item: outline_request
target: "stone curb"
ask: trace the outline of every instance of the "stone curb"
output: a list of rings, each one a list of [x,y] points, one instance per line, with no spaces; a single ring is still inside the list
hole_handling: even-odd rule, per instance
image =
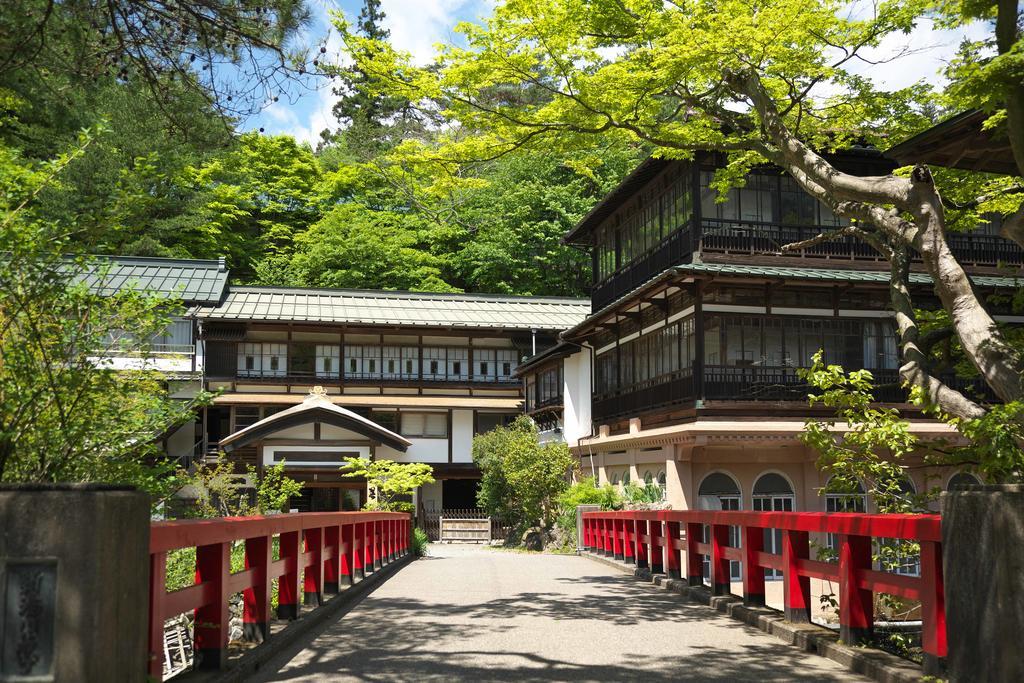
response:
[[[678,594],[683,600],[709,607],[756,628],[802,650],[823,656],[842,665],[852,672],[866,676],[880,683],[915,683],[921,681],[923,673],[918,665],[881,650],[847,646],[838,642],[838,634],[820,625],[787,622],[781,612],[770,608],[745,606],[741,597],[732,596],[713,596],[707,587],[691,587],[683,580],[670,579],[664,574],[652,575],[648,569],[639,569],[630,564],[602,555],[581,551],[580,556],[622,571],[663,590]]]
[[[300,618],[287,624],[282,630],[273,633],[265,642],[231,660],[227,669],[220,671],[189,671],[173,678],[184,683],[236,683],[245,680],[259,671],[263,665],[288,650],[329,620],[343,614],[358,605],[361,601],[402,568],[418,558],[410,550],[410,553],[371,573],[367,577],[329,598],[321,607],[300,614]]]

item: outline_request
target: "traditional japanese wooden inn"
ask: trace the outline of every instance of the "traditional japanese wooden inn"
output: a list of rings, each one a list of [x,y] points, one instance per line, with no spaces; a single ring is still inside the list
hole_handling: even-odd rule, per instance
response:
[[[436,518],[444,509],[476,509],[476,485],[481,474],[471,459],[472,436],[508,422],[522,412],[523,388],[515,372],[521,360],[554,344],[557,333],[580,322],[589,311],[589,301],[567,298],[415,293],[388,291],[243,287],[228,285],[229,273],[223,260],[102,257],[88,283],[103,293],[129,286],[183,301],[184,308],[162,337],[150,344],[151,366],[164,372],[174,397],[189,398],[202,388],[218,394],[195,421],[161,436],[166,453],[186,465],[226,455],[242,473],[247,465],[263,468],[284,461],[287,474],[303,484],[303,494],[291,501],[291,508],[303,511],[358,509],[367,499],[366,481],[342,476],[343,458],[354,456],[431,464],[437,482],[423,487],[413,501],[421,518]],[[139,360],[128,355],[105,360],[117,367],[136,367]]]
[[[553,437],[564,438],[577,457],[582,473],[621,487],[626,483],[659,484],[674,509],[818,510],[873,509],[867,496],[819,495],[825,481],[815,465],[816,455],[798,439],[807,418],[830,414],[808,403],[809,387],[797,373],[822,348],[825,360],[851,370],[865,368],[874,373],[877,401],[898,407],[909,420],[911,431],[925,439],[956,437],[947,425],[925,417],[911,405],[898,377],[900,361],[888,291],[889,266],[871,247],[850,237],[791,251],[781,248],[846,224],[775,167],[757,168],[721,201],[711,183],[724,158],[706,152],[687,162],[648,158],[565,236],[565,242],[591,252],[593,269],[592,308],[585,320],[561,333],[559,343],[525,361],[518,369],[526,390],[526,410]],[[986,139],[977,115],[959,118],[940,132],[942,146],[929,145],[934,130],[895,149],[891,157],[872,149],[852,149],[828,158],[841,171],[863,175],[885,175],[901,163],[932,162],[1000,172],[999,155],[1009,149]],[[950,243],[981,293],[988,295],[1018,287],[1024,255],[1019,247],[998,235],[998,220],[973,232],[949,235]],[[969,473],[910,468],[906,482],[908,492],[973,479]],[[920,263],[909,277],[916,306],[925,308],[940,306]],[[984,399],[989,393],[982,382],[958,378],[950,368],[937,370],[944,381]],[[998,320],[1024,322],[994,298],[990,304]],[[929,158],[925,150],[940,149],[942,158]],[[984,142],[985,155],[971,151]]]

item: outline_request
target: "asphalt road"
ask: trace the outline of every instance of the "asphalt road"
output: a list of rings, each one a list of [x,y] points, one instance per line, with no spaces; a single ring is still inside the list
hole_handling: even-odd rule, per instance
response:
[[[310,636],[304,644],[270,662],[254,681],[682,681],[864,681],[828,659],[808,654],[704,606],[690,604],[596,562],[582,557],[522,554],[471,546],[430,546],[431,556],[406,566],[351,611]]]

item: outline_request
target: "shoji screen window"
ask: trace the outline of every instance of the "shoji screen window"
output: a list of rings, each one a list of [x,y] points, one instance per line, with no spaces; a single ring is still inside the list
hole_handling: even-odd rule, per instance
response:
[[[340,349],[338,345],[316,345],[316,376],[323,378],[338,378],[340,374]]]
[[[258,377],[261,372],[261,344],[251,343],[243,343],[238,344],[237,367],[237,374],[241,377]]]
[[[287,375],[287,344],[268,344],[266,343],[262,345],[262,376],[267,377],[282,377]]]
[[[402,375],[402,366],[401,347],[393,346],[386,346],[381,348],[381,375],[383,379],[394,380],[400,379]]]
[[[493,382],[497,380],[496,350],[491,349],[473,349],[474,379],[478,381]]]
[[[447,379],[453,381],[463,381],[468,380],[469,374],[469,353],[467,348],[447,348]]]
[[[499,350],[496,353],[496,368],[498,381],[506,382],[507,381],[516,381],[513,375],[518,363],[515,350],[511,349]]]
[[[402,347],[401,352],[401,375],[402,379],[417,379],[419,376],[419,347]]]
[[[446,376],[446,348],[427,347],[423,348],[422,375],[422,379],[437,381],[444,380]]]

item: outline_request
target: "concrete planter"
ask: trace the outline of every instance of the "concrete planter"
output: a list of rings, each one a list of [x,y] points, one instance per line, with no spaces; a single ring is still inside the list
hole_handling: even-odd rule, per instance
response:
[[[1024,680],[1024,655],[1019,642],[1024,629],[1024,485],[996,485],[967,487],[942,494],[944,577],[949,647],[947,663],[949,680],[955,683],[971,681],[980,683]]]
[[[149,496],[125,486],[57,485],[0,485],[0,680],[67,681],[140,681],[146,678],[149,557]]]

